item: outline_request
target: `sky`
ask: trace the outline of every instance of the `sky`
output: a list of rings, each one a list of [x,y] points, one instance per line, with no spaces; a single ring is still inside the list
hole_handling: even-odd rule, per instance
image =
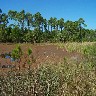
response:
[[[92,29],[96,29],[96,0],[0,0],[0,8],[2,9],[3,13],[8,13],[9,10],[15,10],[19,12],[20,11],[24,9],[26,11],[24,12],[29,12],[33,14],[38,13],[36,12],[40,12],[44,18],[48,19],[47,20],[51,18],[49,17],[56,17],[57,19],[64,18],[65,21],[70,20],[75,21],[79,19],[79,18],[83,18],[85,20],[85,24],[87,24],[87,28]]]

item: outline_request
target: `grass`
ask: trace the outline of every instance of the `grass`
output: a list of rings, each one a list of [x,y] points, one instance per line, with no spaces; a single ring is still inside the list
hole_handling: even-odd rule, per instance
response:
[[[57,65],[46,64],[40,67],[39,68],[39,69],[32,70],[28,70],[25,72],[19,72],[19,73],[14,71],[7,74],[7,77],[3,76],[0,77],[0,82],[1,90],[0,95],[3,96],[38,96],[95,96],[96,94],[96,76],[95,72],[91,67],[91,71],[88,67],[90,66],[86,66],[82,63],[78,64],[79,65],[72,63],[70,66],[70,63],[64,61],[64,63]],[[88,64],[87,62],[86,64]]]
[[[43,65],[36,69],[25,70],[19,71],[11,71],[5,76],[2,75],[0,78],[0,83],[1,89],[0,87],[1,93],[0,91],[0,96],[96,96],[96,57],[96,44],[95,42],[91,43],[87,43],[74,43],[58,44],[58,46],[66,48],[68,52],[74,52],[72,51],[78,52],[83,54],[85,58],[83,58],[83,60],[79,62],[74,62],[74,60],[66,58],[64,58],[63,63],[59,62],[59,64],[50,64],[52,63],[42,64]]]
[[[75,42],[71,43],[57,43],[56,46],[57,44],[60,48],[64,48],[69,52],[78,52],[84,54],[85,49],[87,51],[91,50],[89,51],[91,51],[92,47],[96,47],[96,42],[83,42],[81,43]],[[89,49],[88,50],[88,48],[89,48]]]

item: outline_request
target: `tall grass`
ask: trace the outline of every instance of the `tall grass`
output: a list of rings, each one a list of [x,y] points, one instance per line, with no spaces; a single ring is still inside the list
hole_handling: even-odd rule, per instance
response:
[[[85,49],[86,50],[89,51],[90,49],[90,52],[92,47],[96,47],[96,42],[81,42],[83,43],[74,42],[72,43],[59,43],[55,44],[62,48],[64,48],[69,52],[75,52],[73,51],[78,52],[84,54]]]
[[[81,52],[83,52],[85,59],[80,62],[72,62],[75,60],[70,60],[66,58],[63,59],[65,60],[61,63],[57,64],[46,63],[48,64],[42,64],[38,69],[34,69],[17,71],[9,71],[6,76],[2,75],[1,77],[0,75],[0,96],[96,96],[96,66],[95,68],[96,58],[95,59],[96,54],[95,43],[90,44],[82,43],[80,45],[76,43],[76,45],[74,49],[74,51]],[[63,46],[67,48],[71,49],[74,44],[70,45],[71,44],[67,45],[67,44]],[[71,47],[69,48],[68,46],[69,46]]]

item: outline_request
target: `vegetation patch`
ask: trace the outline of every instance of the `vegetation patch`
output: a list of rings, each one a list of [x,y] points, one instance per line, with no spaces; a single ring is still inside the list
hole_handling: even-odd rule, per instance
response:
[[[24,48],[22,46],[18,45],[12,50],[12,53],[15,59],[16,58],[21,59],[21,61],[16,63],[17,66],[19,62],[19,69],[17,68],[10,68],[12,69],[6,72],[3,70],[2,72],[0,68],[0,91],[1,89],[0,96],[8,95],[6,96],[29,96],[33,95],[32,96],[38,95],[36,96],[60,96],[64,95],[69,96],[87,96],[87,95],[91,96],[95,96],[96,94],[96,70],[96,44],[95,42],[93,43],[72,43],[74,44],[70,43],[60,44],[60,43],[52,45],[46,45],[40,46],[40,45],[34,47],[34,45],[32,48],[28,46],[28,50],[25,51],[27,52],[23,52],[22,48]],[[38,47],[40,51],[36,52],[38,56],[40,55],[41,57],[44,56],[43,59],[47,57],[45,56],[48,56],[47,59],[55,52],[54,57],[55,58],[57,53],[59,56],[59,58],[60,58],[61,53],[66,51],[65,49],[69,48],[67,51],[68,51],[67,54],[71,53],[70,54],[69,57],[67,57],[63,55],[63,59],[61,61],[52,63],[51,59],[50,57],[50,62],[44,62],[36,67],[37,61],[38,58],[37,57],[35,63],[33,62],[35,57],[34,53],[36,50],[34,51],[34,48],[36,47],[37,50]],[[23,64],[25,64],[25,63],[29,66],[22,69],[21,64],[22,66],[22,61],[23,55],[25,55],[28,57],[24,58],[25,62]],[[79,55],[77,54],[81,52],[84,57],[81,60]],[[68,50],[72,47],[73,49],[73,51],[72,51]],[[11,66],[12,67],[13,65],[8,66],[7,64],[5,67],[7,66],[9,67]],[[59,50],[60,53],[60,55],[59,55],[58,50]],[[75,54],[76,52],[76,56],[71,54]],[[33,67],[34,63],[36,65]],[[53,52],[51,55],[50,52]],[[43,51],[41,50],[42,48],[43,50]],[[75,46],[75,48],[74,48],[73,47]],[[60,46],[61,48],[59,49]]]

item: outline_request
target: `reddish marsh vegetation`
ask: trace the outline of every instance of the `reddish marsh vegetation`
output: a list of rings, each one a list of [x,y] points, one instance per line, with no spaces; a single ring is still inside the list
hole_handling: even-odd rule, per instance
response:
[[[12,54],[15,52],[20,53],[18,56],[18,54],[16,55],[15,53],[16,58],[20,56],[19,62],[16,61],[16,69],[9,70],[12,68],[0,68],[0,75],[1,73],[0,80],[0,96],[47,96],[95,96],[96,94],[96,68],[96,43],[86,45],[85,43],[75,44],[71,43],[73,44],[67,44],[65,45],[63,44],[59,46],[56,45],[58,44],[38,44],[34,45],[28,44],[20,44],[20,47],[14,48],[17,46],[15,45],[1,44],[0,46],[1,50],[0,52],[3,53],[13,52]],[[0,57],[1,62],[1,66],[3,64],[7,64],[6,61],[9,64],[15,65],[15,62],[11,62],[10,59],[5,59],[4,56]],[[18,70],[18,65],[20,65],[20,70]],[[22,55],[20,52],[21,48],[22,50]],[[11,51],[14,49],[16,51]],[[74,47],[71,46],[75,45],[74,46]],[[61,46],[62,48],[59,47]],[[66,50],[67,48],[67,52]],[[25,67],[24,65],[25,63]],[[7,71],[7,75],[6,73]]]
[[[45,44],[40,44],[42,45],[38,44],[34,45],[30,44],[21,44],[20,46],[22,50],[23,54],[21,57],[21,61],[20,64],[21,68],[25,63],[25,66],[29,65],[27,64],[28,58],[28,53],[27,55],[28,48],[31,48],[32,49],[32,53],[34,61],[32,65],[33,66],[35,67],[41,64],[45,63],[49,63],[49,62],[53,63],[57,63],[62,62],[62,60],[66,57],[70,57],[68,58],[75,56],[79,56],[81,59],[81,55],[79,53],[73,52],[74,53],[67,52],[65,48],[60,48],[59,46],[52,44],[47,45]],[[16,44],[0,44],[0,52],[1,54],[5,54],[11,52],[12,52],[12,51],[16,46]],[[15,63],[10,61],[12,60],[0,57],[0,62],[2,67],[2,65],[8,65],[13,64]]]

